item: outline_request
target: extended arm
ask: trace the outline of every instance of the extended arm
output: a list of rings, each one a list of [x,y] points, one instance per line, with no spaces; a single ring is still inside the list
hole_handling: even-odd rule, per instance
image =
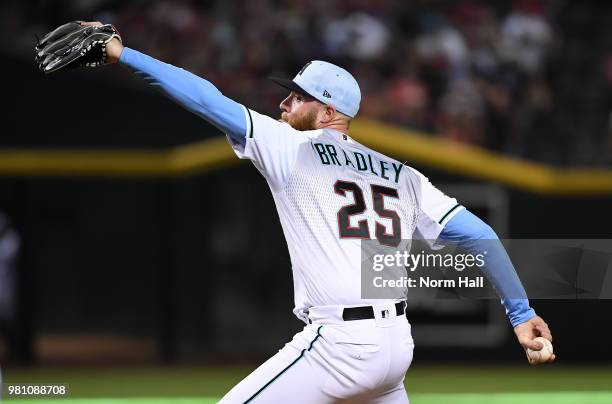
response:
[[[132,49],[125,47],[117,40],[113,40],[107,46],[108,62],[118,62],[130,68],[137,74],[142,76],[151,84],[161,89],[164,93],[183,107],[201,117],[212,124],[231,137],[233,141],[245,145],[246,123],[245,109],[238,103],[225,96],[211,83],[185,70],[160,61]]]
[[[517,275],[513,265],[502,244],[493,229],[466,209],[464,209],[455,215],[445,226],[439,238],[452,241],[465,251],[477,254],[487,251],[486,265],[483,270],[498,292],[509,319],[514,328],[515,334],[523,347],[538,350],[542,348],[541,344],[532,340],[537,336],[541,336],[552,341],[552,336],[546,324],[529,305],[526,293]]]
[[[517,275],[513,265],[497,235],[491,227],[467,210],[463,209],[448,222],[440,235],[440,239],[451,241],[465,251],[477,254],[487,251],[486,265],[482,269],[495,287],[500,296],[511,324],[515,326],[528,320],[535,316],[535,312],[530,306],[524,289]]]

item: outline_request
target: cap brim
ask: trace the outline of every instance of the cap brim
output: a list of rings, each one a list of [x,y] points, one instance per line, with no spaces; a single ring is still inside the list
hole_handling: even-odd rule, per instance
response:
[[[289,90],[297,92],[303,95],[305,95],[314,99],[316,99],[316,98],[307,92],[294,82],[293,80],[289,79],[274,77],[269,77],[270,80],[283,87]]]

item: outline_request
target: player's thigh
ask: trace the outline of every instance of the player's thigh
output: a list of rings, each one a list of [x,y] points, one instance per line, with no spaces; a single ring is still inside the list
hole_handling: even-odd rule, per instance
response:
[[[370,400],[369,403],[376,404],[409,404],[408,396],[404,386],[403,382],[393,388],[378,395]]]
[[[221,403],[324,403],[332,402],[323,392],[322,387],[328,374],[320,365],[322,360],[311,346],[317,343],[317,332],[313,330],[306,330],[294,336],[294,340],[260,366],[233,388],[222,398]]]
[[[327,375],[313,363],[307,356],[311,353],[306,350],[302,352],[296,352],[292,349],[285,348],[263,364],[226,394],[220,403],[326,403],[330,401],[322,391],[321,387]]]
[[[334,404],[409,404],[409,400],[405,389],[403,385],[398,385],[386,391],[368,391],[361,394],[358,394],[346,399],[338,399]]]

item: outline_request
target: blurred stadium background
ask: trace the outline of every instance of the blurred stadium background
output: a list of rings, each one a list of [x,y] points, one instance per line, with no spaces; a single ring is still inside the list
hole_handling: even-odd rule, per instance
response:
[[[503,238],[612,238],[612,2],[545,0],[485,1],[298,0],[206,1],[3,1],[0,5],[0,51],[2,55],[5,129],[0,137],[0,355],[3,382],[68,382],[74,402],[90,402],[95,398],[129,399],[133,402],[199,402],[216,399],[291,338],[302,325],[292,314],[292,283],[286,246],[267,186],[255,169],[236,160],[216,129],[172,104],[124,68],[105,68],[43,77],[32,64],[34,37],[72,18],[115,23],[129,46],[208,78],[228,96],[274,117],[285,92],[265,79],[272,75],[292,76],[308,59],[327,59],[344,66],[358,78],[364,95],[360,117],[353,126],[355,138],[424,172],[431,180],[487,220]],[[416,343],[415,360],[405,382],[414,403],[612,403],[612,302],[537,300],[532,304],[552,327],[559,362],[548,367],[529,368],[497,301],[410,302],[409,313]]]

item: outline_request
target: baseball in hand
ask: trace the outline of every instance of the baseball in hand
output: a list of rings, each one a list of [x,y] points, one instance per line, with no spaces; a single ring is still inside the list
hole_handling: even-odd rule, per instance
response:
[[[543,344],[542,350],[537,350],[527,349],[527,353],[529,360],[531,364],[535,364],[544,363],[550,360],[553,355],[553,348],[552,343],[548,340],[542,337],[538,337],[533,340],[538,341]]]

